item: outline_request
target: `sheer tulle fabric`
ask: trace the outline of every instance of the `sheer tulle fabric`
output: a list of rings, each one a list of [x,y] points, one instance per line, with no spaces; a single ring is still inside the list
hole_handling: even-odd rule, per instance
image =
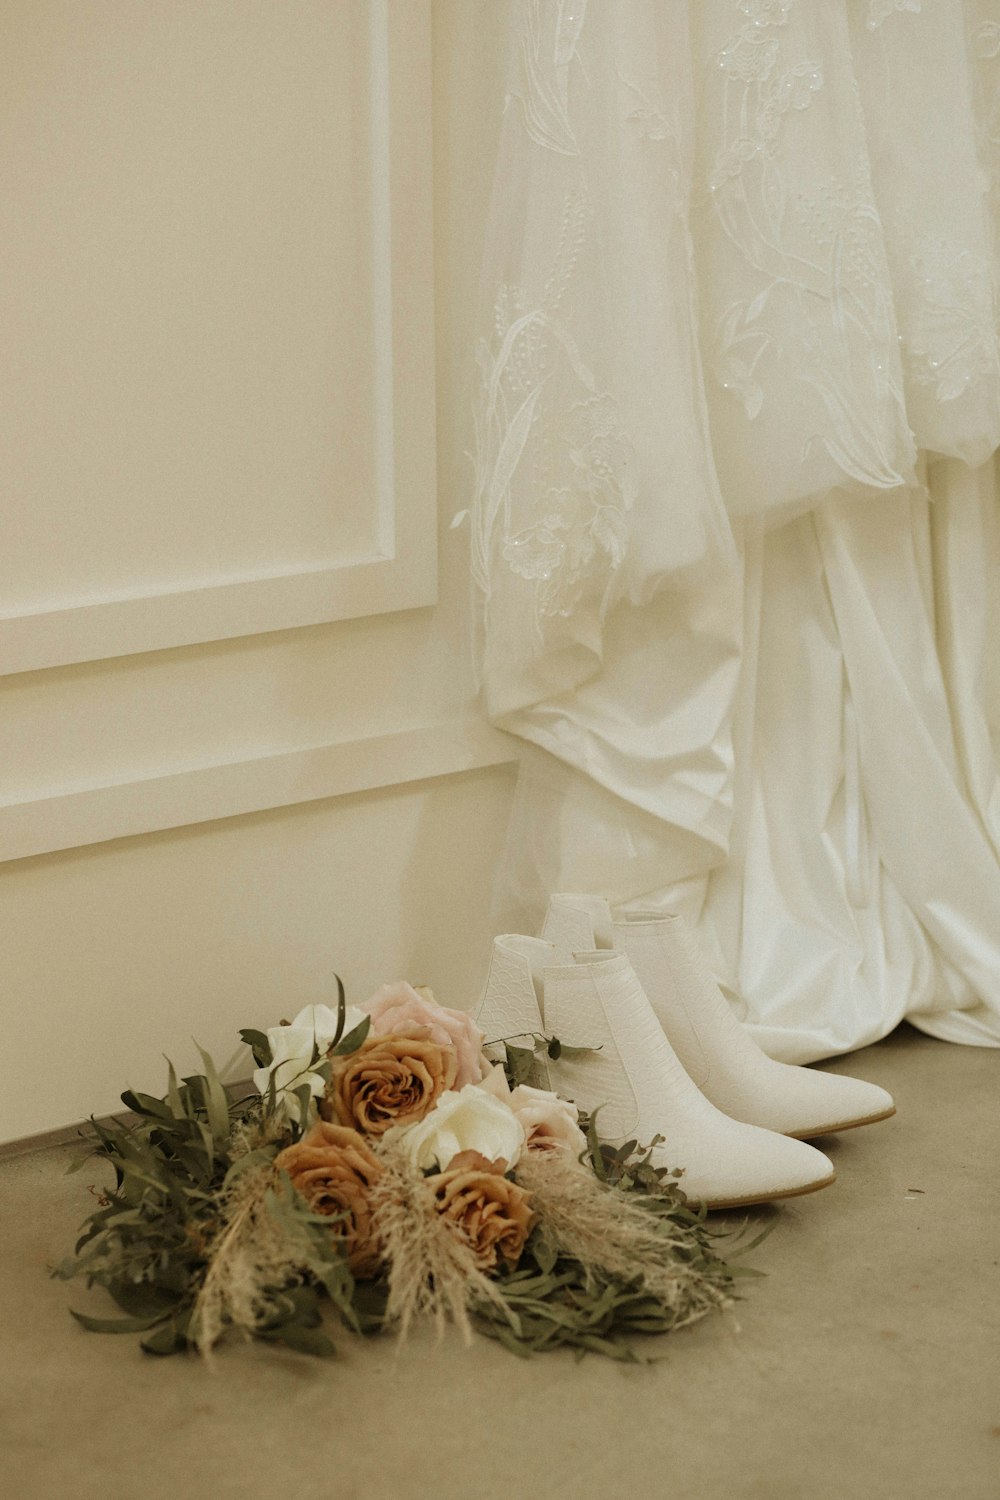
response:
[[[1000,439],[996,245],[1000,226],[1000,20],[986,1],[945,6],[926,0],[629,0],[524,0],[511,8],[511,76],[488,245],[471,529],[481,608],[483,678],[491,716],[532,745],[517,795],[497,919],[534,931],[551,889],[594,889],[619,902],[688,911],[741,1011],[772,1054],[796,1062],[842,1051],[880,1037],[904,1016],[941,1038],[1000,1045],[1000,790],[998,786],[1000,529],[994,453]]]

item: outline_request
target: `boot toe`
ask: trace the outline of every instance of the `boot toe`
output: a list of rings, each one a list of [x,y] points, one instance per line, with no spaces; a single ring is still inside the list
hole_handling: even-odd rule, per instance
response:
[[[684,1169],[679,1184],[691,1203],[714,1209],[747,1206],[812,1192],[832,1183],[836,1177],[832,1162],[817,1149],[766,1129],[731,1122],[733,1130],[713,1133],[713,1139],[668,1140],[658,1149],[664,1164]]]
[[[846,1076],[805,1068],[798,1070],[803,1083],[795,1112],[785,1124],[784,1134],[804,1139],[837,1132],[886,1119],[895,1114],[895,1103],[888,1091],[872,1083]]]

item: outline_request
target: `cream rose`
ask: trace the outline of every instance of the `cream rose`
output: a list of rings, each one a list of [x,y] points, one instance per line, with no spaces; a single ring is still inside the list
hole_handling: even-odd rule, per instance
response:
[[[470,1084],[461,1089],[444,1092],[424,1119],[400,1132],[400,1142],[418,1169],[429,1170],[436,1166],[444,1171],[461,1152],[474,1151],[490,1162],[503,1161],[507,1170],[517,1162],[525,1143],[525,1129],[506,1103],[478,1085]]]
[[[490,1065],[483,1053],[484,1036],[467,1012],[445,1008],[437,1003],[428,987],[417,989],[405,982],[382,986],[366,1003],[364,1008],[371,1017],[373,1033],[377,1035],[402,1034],[422,1037],[454,1050],[457,1065],[456,1086],[460,1088],[483,1079]]]
[[[287,1113],[294,1105],[294,1091],[306,1084],[314,1097],[321,1095],[325,1086],[321,1076],[312,1071],[312,1059],[316,1047],[322,1056],[332,1043],[337,1031],[338,1013],[325,1005],[310,1005],[301,1009],[290,1024],[269,1028],[266,1034],[271,1048],[272,1059],[269,1067],[256,1069],[253,1074],[254,1085],[262,1095],[267,1095],[272,1075],[274,1079],[276,1106]],[[343,1035],[347,1034],[365,1020],[365,1012],[355,1007],[347,1007]]]

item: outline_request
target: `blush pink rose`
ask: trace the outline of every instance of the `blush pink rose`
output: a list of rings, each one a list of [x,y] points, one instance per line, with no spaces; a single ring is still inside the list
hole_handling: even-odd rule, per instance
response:
[[[552,1093],[521,1084],[514,1088],[506,1101],[525,1131],[527,1150],[534,1151],[561,1148],[570,1150],[576,1158],[586,1149],[586,1140],[578,1124],[578,1112],[575,1106]]]
[[[482,1089],[505,1103],[509,1104],[511,1092],[503,1066],[499,1064],[492,1064],[484,1074],[481,1084]]]
[[[423,1039],[454,1048],[457,1066],[456,1078],[451,1087],[458,1091],[467,1084],[478,1084],[486,1077],[491,1065],[483,1052],[484,1036],[467,1013],[440,1006],[424,986],[419,992],[405,981],[383,986],[362,1006],[371,1018],[371,1033],[377,1035],[399,1034]]]

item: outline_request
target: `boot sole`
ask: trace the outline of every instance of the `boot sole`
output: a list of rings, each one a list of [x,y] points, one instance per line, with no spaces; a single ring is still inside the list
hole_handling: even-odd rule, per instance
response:
[[[836,1180],[836,1172],[828,1177],[805,1186],[723,1200],[692,1200],[692,1206],[697,1207],[703,1206],[709,1211],[717,1211],[747,1207],[755,1205],[809,1194],[832,1185]]]
[[[886,1120],[896,1114],[896,1106],[881,1113],[838,1123],[833,1123],[800,1132],[783,1132],[793,1139],[808,1140],[830,1134],[837,1133]]]

